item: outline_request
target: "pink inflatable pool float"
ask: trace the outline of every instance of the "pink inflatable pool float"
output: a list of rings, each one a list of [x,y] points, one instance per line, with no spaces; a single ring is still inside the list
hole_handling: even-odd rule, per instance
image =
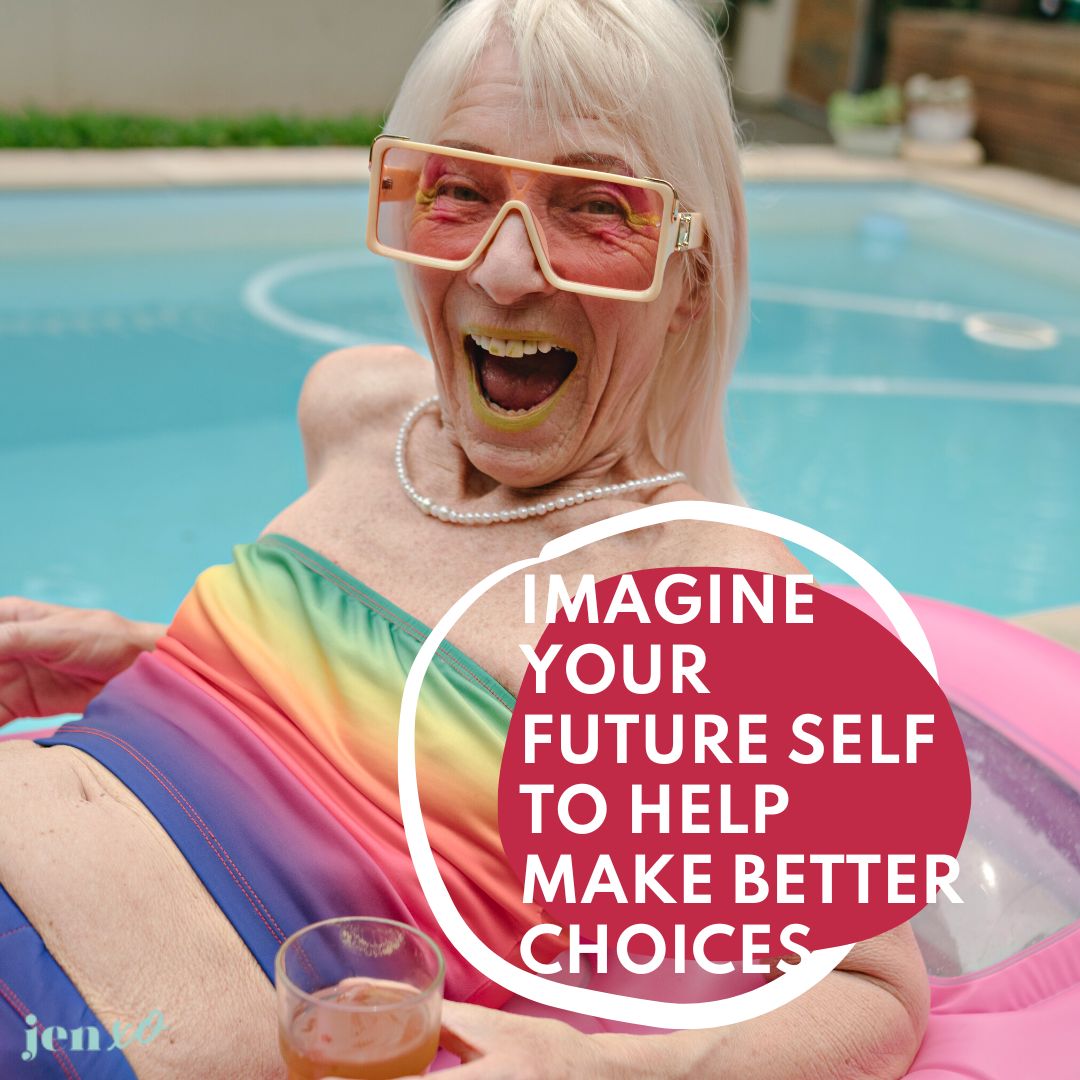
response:
[[[925,1039],[908,1076],[914,1080],[1080,1080],[1080,772],[1080,653],[998,619],[937,600],[907,598],[930,640],[941,681],[960,725],[972,772],[972,813],[960,857],[961,875],[955,885],[965,904],[928,905],[912,922],[931,977],[932,1007]],[[649,991],[670,1000],[704,1000],[718,996],[715,983],[658,973]],[[623,1025],[560,1013],[518,999],[507,1007],[515,1012],[561,1018],[586,1031],[629,1030]],[[889,625],[871,600],[856,588],[830,585],[828,590]],[[591,988],[635,994],[633,981],[610,975],[589,981]],[[722,994],[736,994],[760,986],[760,977],[725,977]]]
[[[913,922],[932,980],[932,1012],[924,1043],[908,1076],[922,1080],[1074,1080],[1080,1076],[1080,776],[1080,653],[997,619],[939,601],[907,597],[932,644],[941,682],[960,724],[972,771],[972,813],[960,860],[961,876],[956,885],[965,905],[930,905]],[[831,586],[829,590],[878,617],[877,611],[858,589]]]

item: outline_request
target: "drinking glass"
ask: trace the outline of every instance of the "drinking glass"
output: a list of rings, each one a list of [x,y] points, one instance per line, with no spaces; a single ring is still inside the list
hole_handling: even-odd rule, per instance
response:
[[[326,1076],[355,1080],[383,1080],[423,1073],[434,1059],[438,1046],[445,965],[440,949],[428,935],[404,923],[373,917],[346,917],[317,922],[294,933],[280,946],[275,963],[280,1048],[288,1070],[288,1080],[320,1080]]]

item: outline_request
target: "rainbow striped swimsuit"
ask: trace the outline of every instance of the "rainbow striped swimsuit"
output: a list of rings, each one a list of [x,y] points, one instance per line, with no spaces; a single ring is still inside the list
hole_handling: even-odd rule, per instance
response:
[[[271,980],[274,956],[283,939],[304,924],[346,914],[382,915],[415,924],[440,940],[447,957],[447,995],[497,1007],[508,995],[466,963],[441,934],[422,895],[405,843],[397,795],[397,728],[401,696],[408,670],[429,629],[304,545],[277,534],[234,548],[234,561],[202,572],[154,652],[143,655],[91,703],[82,720],[65,725],[39,743],[73,745],[97,759],[134,792],[166,829]],[[425,678],[417,718],[417,768],[425,822],[443,877],[462,915],[490,947],[515,962],[521,935],[544,917],[521,901],[520,886],[505,864],[497,826],[497,775],[514,699],[506,689],[454,647],[444,642]]]

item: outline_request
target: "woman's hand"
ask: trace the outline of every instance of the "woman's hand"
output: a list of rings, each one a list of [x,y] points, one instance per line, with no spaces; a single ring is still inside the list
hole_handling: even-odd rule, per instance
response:
[[[643,1076],[660,1078],[668,1075],[655,1052],[656,1038],[585,1035],[564,1022],[516,1015],[469,1004],[443,1002],[441,1045],[461,1059],[462,1065],[436,1074],[449,1080],[567,1080],[584,1077],[590,1080],[635,1080]]]
[[[579,1076],[592,1080],[667,1080],[703,1076],[737,1077],[741,1080],[834,1080],[839,1076],[858,1076],[868,1080],[895,1080],[906,1075],[923,1039],[929,1011],[929,985],[925,968],[909,923],[855,945],[834,972],[790,1003],[759,1017],[723,1027],[651,1035],[612,1033],[584,1035],[563,1022],[515,1015],[453,1002],[444,1002],[441,1044],[462,1059],[462,1065],[437,1074],[446,1080],[561,1080]]]
[[[158,624],[132,621],[108,611],[80,609],[14,597],[0,598],[0,726],[19,717],[43,717],[70,712],[81,712],[107,681],[127,668],[142,651],[150,650],[166,628]]]

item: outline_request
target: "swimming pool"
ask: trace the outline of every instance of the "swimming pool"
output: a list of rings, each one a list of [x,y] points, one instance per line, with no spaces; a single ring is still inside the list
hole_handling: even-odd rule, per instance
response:
[[[306,368],[327,349],[353,340],[418,342],[397,297],[392,269],[361,246],[365,190],[345,187],[8,193],[0,196],[0,476],[6,526],[0,539],[0,591],[68,603],[111,607],[134,617],[167,620],[200,568],[228,558],[231,544],[252,539],[305,485],[294,407]],[[753,325],[729,404],[733,455],[743,488],[754,505],[804,521],[859,551],[901,588],[1002,614],[1080,600],[1080,312],[1080,232],[920,185],[751,184]],[[825,581],[838,576],[813,562]]]

